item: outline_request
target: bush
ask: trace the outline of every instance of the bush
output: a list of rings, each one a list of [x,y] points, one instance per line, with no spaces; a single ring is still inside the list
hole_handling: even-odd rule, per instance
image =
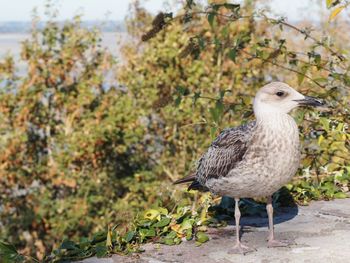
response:
[[[170,14],[159,14],[149,23],[148,32],[143,26],[132,31],[134,38],[146,40],[141,53],[134,42],[128,44],[125,50],[125,59],[128,63],[119,70],[118,79],[127,85],[134,94],[141,97],[147,96],[149,100],[139,105],[145,108],[153,108],[158,117],[158,124],[167,128],[156,131],[164,141],[164,152],[157,162],[162,168],[165,177],[175,180],[190,172],[193,163],[210,143],[215,135],[225,127],[238,125],[252,118],[251,103],[255,92],[265,83],[273,80],[284,81],[303,92],[323,98],[330,104],[331,110],[320,112],[301,108],[293,114],[300,128],[303,147],[302,164],[293,184],[303,188],[310,184],[319,191],[330,178],[329,191],[322,191],[330,198],[342,189],[348,192],[349,174],[349,77],[345,70],[348,66],[348,60],[339,50],[346,50],[345,41],[335,42],[339,38],[334,27],[330,25],[325,33],[328,38],[334,36],[332,44],[324,40],[319,40],[305,28],[299,28],[289,24],[283,19],[273,19],[264,14],[255,14],[255,2],[250,1],[241,6],[226,4],[212,4],[205,8],[187,0],[188,5],[174,17]],[[304,203],[310,200],[306,195],[300,195],[298,188],[288,185],[289,189],[294,193],[298,202]],[[136,20],[145,15],[143,10],[137,7]],[[327,198],[324,194],[316,194],[310,199]],[[162,31],[156,26],[162,18]]]
[[[42,31],[34,27],[30,39],[24,42],[22,48],[22,58],[27,64],[27,72],[24,78],[18,77],[14,72],[14,61],[8,57],[1,65],[3,88],[0,95],[1,142],[0,147],[2,153],[0,170],[1,176],[1,206],[0,221],[3,225],[0,231],[0,236],[15,244],[32,249],[41,255],[54,244],[61,241],[65,237],[74,237],[103,229],[109,221],[124,222],[132,218],[133,211],[128,212],[126,196],[136,180],[144,180],[144,186],[155,177],[147,172],[153,165],[148,159],[152,152],[144,144],[145,131],[142,121],[143,109],[138,107],[131,94],[115,85],[109,85],[105,79],[106,74],[112,71],[115,64],[115,58],[107,51],[102,48],[99,31],[81,28],[80,18],[76,17],[73,22],[61,26],[50,20]],[[137,202],[132,202],[133,207],[142,207],[145,201],[142,195]],[[132,191],[142,194],[145,190],[141,187]]]
[[[329,112],[302,110],[293,114],[300,128],[303,145],[303,161],[294,182],[287,186],[298,202],[303,204],[313,199],[343,198],[348,190],[350,175],[349,92],[348,59],[339,50],[346,50],[349,41],[339,41],[333,27],[325,28],[326,34],[335,41],[332,45],[315,37],[305,28],[294,27],[282,19],[272,19],[263,14],[256,15],[255,1],[247,1],[241,6],[225,4],[211,4],[205,12],[200,5],[187,4],[175,17],[171,14],[160,14],[154,19],[136,3],[126,24],[132,39],[123,48],[123,63],[118,65],[115,58],[102,46],[99,30],[82,28],[79,16],[63,26],[51,19],[42,30],[34,22],[31,37],[22,45],[22,59],[28,64],[25,77],[16,76],[16,62],[9,56],[0,63],[0,149],[2,153],[0,157],[1,204],[0,209],[0,237],[22,248],[24,254],[35,254],[40,258],[65,238],[58,251],[75,251],[86,245],[86,255],[133,249],[137,243],[153,240],[145,226],[156,229],[164,243],[176,243],[184,233],[167,227],[181,224],[177,215],[183,212],[191,222],[191,234],[205,240],[200,230],[192,229],[193,223],[206,216],[207,209],[199,209],[198,214],[188,213],[188,204],[201,194],[184,193],[171,186],[171,182],[191,172],[194,162],[223,127],[238,125],[252,118],[251,101],[256,91],[265,83],[272,80],[285,81],[309,94],[325,98],[333,108]],[[144,209],[153,207],[158,211],[183,211],[178,213],[165,212],[158,220],[140,221],[138,216],[133,227],[129,225],[135,215]],[[83,239],[78,245],[74,242],[96,233],[91,239]],[[164,218],[166,223],[161,230],[157,228]],[[6,249],[13,251],[13,247],[1,242]],[[139,46],[140,38],[148,41]],[[115,230],[109,223],[119,225]],[[133,236],[126,230],[134,231]]]

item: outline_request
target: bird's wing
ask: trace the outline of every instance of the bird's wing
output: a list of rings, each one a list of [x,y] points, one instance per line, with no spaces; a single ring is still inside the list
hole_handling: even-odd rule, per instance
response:
[[[195,179],[203,185],[209,179],[215,178],[224,177],[241,161],[247,149],[250,140],[251,140],[255,126],[255,122],[250,122],[246,124],[238,127],[230,128],[223,130],[219,136],[214,140],[206,153],[202,156],[198,162]]]

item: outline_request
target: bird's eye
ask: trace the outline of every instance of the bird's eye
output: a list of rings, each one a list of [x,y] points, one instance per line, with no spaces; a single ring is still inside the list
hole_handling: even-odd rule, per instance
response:
[[[282,91],[278,91],[276,94],[277,96],[282,97],[285,93]]]

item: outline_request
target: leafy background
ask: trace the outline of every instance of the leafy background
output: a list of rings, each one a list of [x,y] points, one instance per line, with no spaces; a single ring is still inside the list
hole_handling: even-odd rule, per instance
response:
[[[202,4],[187,0],[178,14],[162,13],[153,18],[137,1],[131,7],[126,23],[130,39],[121,48],[123,59],[115,57],[101,45],[101,34],[98,29],[83,28],[79,15],[62,26],[57,22],[54,7],[48,7],[48,21],[43,29],[38,27],[39,18],[34,16],[31,37],[22,44],[21,60],[28,66],[24,77],[18,75],[16,69],[19,62],[9,55],[0,61],[0,176],[1,186],[0,221],[0,255],[9,262],[28,260],[61,261],[67,259],[79,259],[94,255],[103,256],[113,253],[140,251],[139,244],[150,241],[174,245],[185,239],[195,239],[198,245],[209,240],[205,233],[208,226],[226,224],[220,218],[220,213],[232,214],[226,199],[218,206],[219,201],[206,194],[184,191],[183,187],[174,187],[171,183],[191,172],[195,162],[218,133],[225,127],[239,125],[253,118],[251,106],[253,96],[262,85],[273,80],[284,81],[304,93],[326,99],[331,106],[329,110],[320,112],[302,109],[292,114],[299,125],[303,148],[301,166],[293,181],[285,187],[297,203],[306,204],[311,200],[342,198],[348,197],[350,175],[349,90],[350,82],[348,52],[349,48],[348,21],[338,15],[346,9],[347,2],[326,0],[328,16],[321,15],[319,24],[311,24],[303,20],[294,26],[282,18],[271,18],[268,12],[259,11],[257,4],[264,1],[244,1],[241,5],[229,4],[224,1],[212,1]],[[261,213],[261,199],[256,203],[242,203],[247,214]],[[275,199],[283,203],[284,195],[280,192]]]

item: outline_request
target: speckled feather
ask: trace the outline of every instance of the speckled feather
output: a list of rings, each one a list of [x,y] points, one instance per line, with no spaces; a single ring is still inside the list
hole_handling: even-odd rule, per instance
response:
[[[298,168],[300,159],[300,149],[298,133],[298,128],[293,118],[286,114],[277,114],[272,119],[261,122],[254,121],[242,126],[226,129],[216,138],[208,149],[199,160],[196,171],[189,189],[208,190],[215,194],[236,197],[252,197],[267,196],[272,194],[285,184],[292,179]]]
[[[231,163],[226,170],[221,169],[222,173],[218,176],[214,176],[210,173],[203,175],[197,171],[196,178],[199,182],[214,194],[223,195],[234,197],[262,197],[271,195],[281,187],[292,179],[299,166],[300,158],[300,147],[298,133],[298,129],[292,117],[288,115],[276,116],[270,124],[258,122],[247,131],[247,133],[235,140],[241,142],[242,146],[235,145],[230,156],[226,154],[227,150],[222,153],[224,149],[216,150],[217,156],[210,155],[210,159],[225,159],[225,163]],[[213,171],[208,168],[207,171]],[[223,160],[219,163],[223,164]]]
[[[192,182],[188,189],[208,190],[215,194],[229,196],[236,198],[270,196],[281,187],[292,179],[299,166],[300,160],[300,148],[298,128],[294,120],[288,113],[296,107],[305,105],[318,106],[323,105],[322,101],[301,94],[284,83],[280,82],[273,82],[262,87],[255,96],[253,105],[256,121],[238,127],[226,129],[216,138],[199,160],[194,174],[176,181],[175,184],[180,183]]]
[[[235,203],[236,244],[233,248],[233,253],[246,253],[253,250],[240,242],[239,228],[241,215],[238,202],[240,198],[267,197],[267,210],[269,225],[268,247],[287,246],[286,243],[276,240],[274,236],[272,194],[292,179],[298,169],[300,161],[300,152],[299,131],[296,123],[289,113],[298,106],[324,106],[324,102],[318,99],[303,95],[284,83],[280,82],[273,82],[266,85],[259,90],[254,98],[253,107],[256,121],[234,128],[225,129],[213,142],[198,162],[196,172],[190,176],[178,180],[174,184],[192,182],[189,189],[209,190],[212,194],[234,197]]]
[[[195,177],[203,186],[208,179],[224,177],[241,161],[248,147],[248,143],[251,139],[255,125],[255,122],[249,122],[248,124],[244,125],[238,127],[228,128],[222,131],[218,137],[213,141],[206,153],[202,156],[198,162],[196,173]]]

